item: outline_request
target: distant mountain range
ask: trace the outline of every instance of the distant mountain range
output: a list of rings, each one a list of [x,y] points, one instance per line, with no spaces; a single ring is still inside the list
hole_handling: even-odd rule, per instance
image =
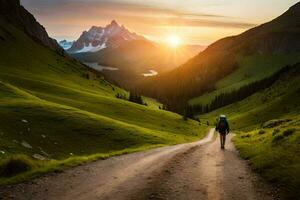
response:
[[[96,52],[103,49],[108,48],[115,48],[129,41],[140,40],[146,39],[144,37],[131,32],[125,28],[126,27],[119,25],[114,19],[110,24],[104,27],[100,27],[94,26],[89,29],[91,30],[86,31],[85,30],[79,38],[79,39],[75,41],[72,45],[67,51],[70,53]],[[62,43],[63,46],[66,43]]]
[[[147,74],[151,70],[155,71],[154,75],[169,71],[179,66],[206,48],[206,46],[194,45],[183,45],[178,49],[175,50],[170,48],[165,45],[151,41],[142,36],[130,31],[122,25],[119,25],[114,19],[112,22],[104,27],[99,27],[95,26],[91,27],[89,31],[84,31],[77,41],[71,42],[64,40],[59,43],[71,56],[93,67],[99,65],[96,69],[101,69],[103,74],[105,74],[109,80],[123,87],[128,88],[137,87],[144,78],[143,74]],[[112,71],[107,69],[115,69]]]
[[[61,41],[59,41],[59,45],[65,50],[67,50],[71,48],[74,42],[75,41],[71,41],[63,40]]]
[[[236,89],[244,85],[261,79],[271,75],[285,66],[294,64],[300,61],[300,2],[299,2],[282,15],[270,22],[261,25],[236,36],[224,38],[212,44],[204,51],[178,68],[175,69],[169,73],[154,77],[149,82],[145,84],[142,90],[151,96],[158,98],[176,110],[182,110],[186,101],[194,97],[205,95],[199,99],[199,103],[213,99],[216,94],[222,93]]]

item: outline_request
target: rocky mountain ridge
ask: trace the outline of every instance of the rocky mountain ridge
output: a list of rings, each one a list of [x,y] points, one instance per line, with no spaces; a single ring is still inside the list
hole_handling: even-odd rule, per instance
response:
[[[92,52],[96,52],[109,47],[110,48],[114,48],[119,46],[129,41],[140,40],[144,40],[145,38],[144,37],[131,32],[122,25],[119,25],[114,19],[111,23],[104,27],[98,26],[100,27],[96,26],[91,27],[88,31],[84,31],[81,35],[78,40],[74,42],[72,46],[68,51],[70,53],[79,53]]]
[[[38,22],[37,21],[34,16],[30,13],[20,4],[20,0],[0,0],[0,14],[4,20],[6,20],[10,22],[10,23],[23,30],[33,39],[41,44],[50,48],[61,54],[63,54],[64,50],[58,45],[57,41],[49,37],[49,36],[44,27]]]

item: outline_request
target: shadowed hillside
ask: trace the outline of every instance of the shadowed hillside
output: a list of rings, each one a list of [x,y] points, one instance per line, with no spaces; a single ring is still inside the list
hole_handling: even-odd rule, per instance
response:
[[[221,91],[223,92],[238,88],[245,84],[267,77],[288,64],[294,64],[300,60],[300,2],[289,9],[287,12],[270,22],[249,30],[239,35],[222,39],[211,45],[203,52],[198,55],[185,64],[169,73],[154,78],[145,85],[144,90],[147,94],[158,98],[168,105],[170,109],[182,112],[185,103],[191,98],[199,96],[214,91],[213,95],[207,95],[192,102],[194,104],[206,102],[211,100]]]

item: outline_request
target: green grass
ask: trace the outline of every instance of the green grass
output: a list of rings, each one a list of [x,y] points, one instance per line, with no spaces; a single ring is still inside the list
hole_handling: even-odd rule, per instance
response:
[[[193,105],[202,104],[209,104],[218,94],[229,92],[233,90],[238,89],[243,86],[253,82],[258,81],[270,76],[279,70],[287,65],[292,65],[300,61],[300,54],[296,54],[278,55],[255,55],[243,57],[242,56],[238,56],[237,60],[239,68],[229,75],[222,79],[216,83],[216,90],[205,94],[199,97],[193,98],[189,103]]]
[[[300,87],[299,83],[300,79],[300,75],[294,74],[290,76],[287,76],[273,84],[270,88],[260,91],[249,97],[241,101],[216,110],[210,113],[203,115],[197,116],[202,120],[206,120],[213,124],[214,124],[218,115],[223,114],[227,115],[229,119],[232,128],[236,130],[251,130],[260,127],[264,123],[275,118],[287,118],[297,116],[300,114],[300,97],[299,93]]]
[[[290,121],[277,126],[276,127],[263,129],[264,134],[260,134],[260,130],[256,130],[249,132],[243,133],[235,137],[234,141],[241,156],[251,162],[253,168],[269,181],[282,187],[283,195],[290,199],[298,199],[300,195],[300,156],[299,152],[300,146],[300,118],[298,117]]]
[[[0,180],[0,185],[5,185],[18,183],[27,180],[36,178],[46,173],[58,173],[63,171],[64,169],[81,165],[94,161],[108,158],[114,156],[122,155],[136,152],[148,150],[148,149],[161,147],[163,145],[154,145],[150,146],[146,145],[135,148],[128,148],[123,150],[110,152],[111,153],[98,153],[90,155],[82,156],[72,156],[68,158],[60,160],[54,159],[43,161],[34,159],[27,155],[19,154],[14,155],[1,160],[0,163],[0,173],[3,173]],[[8,169],[12,172],[11,168],[17,169],[21,166],[25,166],[25,170],[20,171],[16,170],[14,171],[22,173],[16,173],[12,176],[7,176],[11,174],[4,171]],[[12,163],[8,166],[7,163]]]
[[[180,115],[158,109],[159,103],[152,99],[144,98],[148,106],[144,106],[115,98],[116,93],[128,94],[127,92],[109,83],[99,76],[91,72],[84,66],[70,58],[64,58],[34,42],[21,31],[5,22],[0,20],[0,34],[5,40],[0,40],[0,53],[1,57],[0,62],[0,112],[1,116],[0,125],[0,168],[7,166],[5,162],[21,154],[22,162],[26,160],[33,163],[27,171],[11,177],[0,176],[0,184],[14,183],[38,176],[40,174],[75,165],[91,160],[143,150],[160,146],[170,145],[198,140],[206,134],[207,127],[199,126],[198,122],[192,120],[184,121]],[[37,161],[33,159],[36,155],[45,157],[46,161]]]
[[[232,131],[238,135],[233,139],[235,144],[242,157],[250,161],[252,167],[267,180],[274,184],[279,186],[282,190],[283,195],[290,199],[295,199],[299,198],[300,178],[300,156],[299,152],[300,146],[300,87],[300,77],[298,73],[290,72],[284,75],[268,89],[258,92],[242,101],[233,104],[219,109],[207,114],[198,116],[203,121],[208,121],[213,125],[219,114],[227,114]]]

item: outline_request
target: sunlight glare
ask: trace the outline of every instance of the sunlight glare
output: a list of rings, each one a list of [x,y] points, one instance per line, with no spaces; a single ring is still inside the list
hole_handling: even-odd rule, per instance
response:
[[[167,40],[167,44],[172,47],[175,48],[176,48],[182,44],[182,42],[181,38],[175,35],[172,35],[168,37]]]

